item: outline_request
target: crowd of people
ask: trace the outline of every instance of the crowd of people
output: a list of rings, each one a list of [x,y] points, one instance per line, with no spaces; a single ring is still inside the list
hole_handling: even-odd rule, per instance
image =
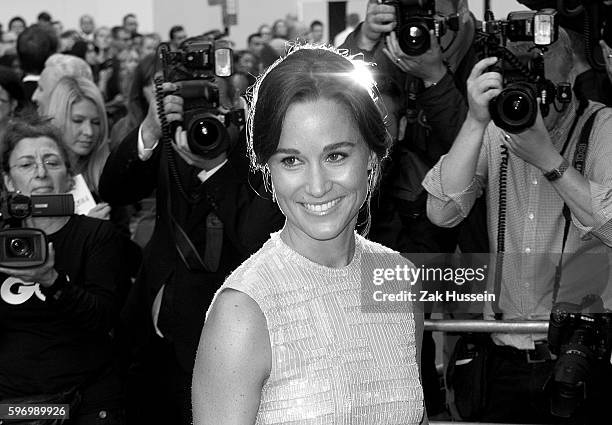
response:
[[[293,14],[253,29],[243,50],[234,50],[230,76],[206,75],[207,82],[191,81],[205,96],[194,101],[181,81],[164,81],[158,47],[163,41],[170,52],[179,52],[190,37],[236,44],[226,33],[210,28],[190,35],[181,24],[172,26],[166,39],[156,33],[140,34],[137,14],[127,13],[119,26],[100,26],[91,15],[82,15],[75,30],[42,11],[33,24],[16,15],[0,33],[0,156],[4,191],[30,195],[73,194],[76,214],[3,219],[6,231],[22,226],[45,232],[44,262],[22,268],[0,257],[0,404],[69,404],[71,425],[306,423],[426,424],[431,417],[478,420],[483,422],[597,424],[605,417],[612,369],[609,362],[588,358],[593,371],[579,391],[562,393],[567,403],[550,402],[559,371],[545,334],[494,334],[470,340],[472,350],[451,355],[453,375],[441,376],[436,367],[435,343],[423,324],[428,315],[419,303],[405,303],[399,312],[384,306],[364,308],[364,270],[415,266],[398,253],[517,253],[497,265],[500,302],[484,306],[478,320],[545,320],[574,284],[584,257],[607,256],[612,245],[612,175],[608,167],[612,124],[612,48],[600,41],[605,70],[595,72],[585,54],[585,42],[575,28],[559,29],[558,39],[539,55],[551,85],[572,84],[573,92],[566,104],[536,110],[534,122],[516,133],[499,127],[489,105],[506,84],[496,65],[500,58],[483,57],[476,44],[478,22],[464,0],[437,0],[437,14],[457,18],[457,26],[443,34],[429,33],[427,48],[418,54],[404,52],[395,5],[364,0],[365,19],[348,14],[345,30],[328,36],[321,20],[305,24]],[[507,42],[508,53],[527,61],[537,56],[531,42]],[[562,254],[556,272],[550,272],[544,254]],[[482,383],[482,391],[469,390],[456,379]],[[600,295],[610,279],[602,278]]]

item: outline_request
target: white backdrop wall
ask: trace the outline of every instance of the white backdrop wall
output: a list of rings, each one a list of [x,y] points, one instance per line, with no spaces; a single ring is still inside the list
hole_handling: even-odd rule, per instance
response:
[[[153,28],[153,9],[151,0],[0,0],[0,21],[3,25],[3,29],[7,30],[8,22],[13,16],[19,15],[24,18],[28,25],[35,22],[38,14],[43,11],[50,13],[54,20],[61,21],[65,29],[78,29],[78,21],[80,16],[86,13],[91,14],[94,18],[97,26],[110,26],[121,25],[123,16],[128,13],[135,13],[140,24],[139,32],[150,32]]]
[[[119,25],[123,16],[131,11],[136,14],[140,24],[139,31],[145,33],[155,30],[166,40],[171,25],[182,24],[189,35],[195,35],[214,28],[221,28],[221,8],[217,6],[209,6],[207,0],[0,0],[0,19],[5,29],[12,16],[19,15],[26,19],[28,24],[34,22],[39,12],[44,10],[49,12],[53,18],[62,22],[65,29],[78,28],[78,19],[84,12],[94,16],[97,25]],[[325,26],[326,36],[328,26],[326,0],[238,0],[238,26],[231,27],[231,37],[236,43],[238,48],[245,48],[248,35],[256,31],[260,24],[265,23],[271,24],[275,19],[282,18],[288,13],[295,13],[307,24],[316,19],[321,20]],[[516,0],[491,0],[497,18],[505,17],[508,11],[524,9]],[[357,13],[364,19],[367,0],[347,0],[347,13]],[[471,9],[478,19],[483,17],[483,0],[468,0]]]

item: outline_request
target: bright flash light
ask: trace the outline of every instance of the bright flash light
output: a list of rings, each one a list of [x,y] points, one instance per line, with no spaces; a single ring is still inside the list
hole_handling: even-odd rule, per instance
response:
[[[370,70],[370,65],[361,60],[355,60],[355,58],[352,62],[354,66],[354,69],[351,73],[351,78],[360,85],[366,89],[372,96],[375,83],[372,74]]]
[[[371,98],[376,105],[381,115],[385,121],[388,119],[388,112],[381,97],[371,71],[371,67],[372,65],[362,60],[353,58],[351,61],[354,66],[354,70],[350,72],[350,77],[358,84],[366,89]]]

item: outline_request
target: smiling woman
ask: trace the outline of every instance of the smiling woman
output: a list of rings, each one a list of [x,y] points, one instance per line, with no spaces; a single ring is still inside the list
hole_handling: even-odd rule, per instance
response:
[[[300,46],[265,72],[255,86],[249,121],[249,151],[252,165],[269,176],[273,195],[286,218],[285,227],[227,278],[208,311],[197,354],[193,378],[193,424],[298,424],[315,423],[410,424],[427,423],[419,374],[419,350],[422,332],[422,319],[408,303],[400,313],[381,309],[365,314],[360,303],[362,269],[376,266],[374,256],[390,268],[408,263],[399,254],[367,240],[355,232],[360,211],[367,206],[377,181],[380,162],[386,155],[390,140],[372,87],[355,78],[356,64],[334,50],[313,46]]]

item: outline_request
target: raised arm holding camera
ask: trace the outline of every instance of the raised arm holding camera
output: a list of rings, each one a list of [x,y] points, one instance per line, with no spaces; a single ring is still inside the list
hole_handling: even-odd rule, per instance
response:
[[[152,237],[144,252],[143,265],[125,315],[142,339],[148,339],[140,360],[145,364],[139,384],[140,401],[144,407],[155,402],[164,409],[148,413],[144,408],[138,421],[191,424],[190,389],[194,358],[206,310],[215,292],[228,274],[282,225],[282,216],[273,202],[263,197],[263,183],[249,173],[239,111],[232,109],[224,78],[232,73],[227,49],[218,42],[197,37],[185,40],[177,53],[162,49],[164,81],[157,80],[157,93],[141,126],[130,133],[110,156],[100,181],[100,191],[103,198],[120,204],[134,202],[157,190],[157,220]]]
[[[402,252],[454,252],[459,235],[456,229],[442,229],[430,223],[425,214],[426,194],[421,185],[424,175],[450,147],[467,112],[467,103],[465,99],[465,83],[470,69],[476,61],[475,53],[471,47],[475,24],[464,0],[419,1],[415,0],[383,1],[369,0],[367,6],[366,18],[347,39],[342,48],[347,48],[353,53],[363,53],[366,60],[376,63],[375,76],[387,107],[390,132],[396,141],[391,153],[391,161],[385,164],[379,200],[374,202],[372,238]],[[469,225],[472,231],[462,234],[462,249],[467,252],[484,252],[488,250],[486,237],[473,230],[484,227],[484,213],[479,220],[474,213],[470,221],[479,222],[479,226]]]
[[[604,336],[612,331],[603,324],[606,313],[600,301],[609,280],[608,252],[612,242],[612,202],[608,195],[612,189],[612,172],[608,164],[612,154],[609,137],[612,132],[612,111],[597,103],[568,98],[567,83],[572,83],[575,77],[573,54],[569,37],[561,29],[556,43],[552,34],[556,26],[550,25],[548,31],[534,33],[552,35],[546,43],[537,39],[507,42],[509,54],[497,49],[501,56],[485,58],[476,64],[468,80],[468,115],[451,149],[428,174],[423,184],[429,193],[427,211],[431,221],[442,226],[454,226],[466,217],[474,202],[484,191],[488,206],[488,232],[490,245],[503,255],[495,291],[498,300],[484,312],[488,318],[511,320],[552,320],[549,334],[492,334],[493,343],[487,363],[487,400],[481,400],[479,420],[492,422],[555,423],[570,417],[578,423],[601,423],[609,395],[611,338]],[[554,332],[557,316],[551,316],[551,311],[561,311],[569,307],[590,322],[568,322],[562,338]],[[505,66],[489,69],[503,57],[520,76],[514,75]],[[549,22],[555,11],[539,12],[542,22]],[[491,30],[498,24],[490,20],[487,26]],[[519,69],[530,61],[532,66]]]

